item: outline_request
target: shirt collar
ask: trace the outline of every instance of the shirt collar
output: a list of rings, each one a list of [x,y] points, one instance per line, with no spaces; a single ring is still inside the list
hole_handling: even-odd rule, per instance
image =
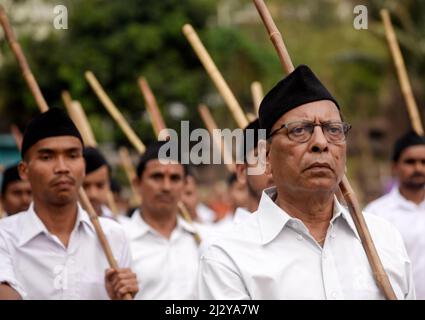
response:
[[[415,203],[407,199],[400,193],[398,185],[396,185],[391,189],[390,194],[391,197],[396,205],[402,208],[409,209],[411,210],[413,208],[424,207],[425,209],[425,200],[423,201],[418,205]]]
[[[150,231],[153,233],[157,234],[157,232],[149,225],[148,225],[142,217],[140,209],[136,209],[132,215],[131,220],[133,224],[132,232],[132,236],[135,237],[142,237],[147,233]],[[196,234],[195,233],[194,227],[178,215],[177,218],[177,224],[176,229],[181,229],[192,234]]]
[[[264,190],[262,195],[257,213],[257,218],[259,223],[261,239],[261,244],[266,244],[272,241],[283,229],[289,221],[296,221],[297,219],[292,217],[284,210],[278,206],[275,202],[277,191],[276,187],[272,187]],[[361,240],[355,226],[354,222],[348,210],[339,203],[336,197],[334,199],[334,212],[330,224],[334,223],[341,215],[357,238]]]
[[[233,218],[233,222],[237,224],[243,221],[252,214],[251,213],[251,212],[246,209],[247,208],[238,207],[235,212]]]
[[[29,208],[22,217],[22,228],[20,233],[18,246],[23,246],[31,240],[40,234],[49,234],[49,232],[44,224],[41,220],[36,213],[34,209],[34,203],[32,202]],[[78,209],[76,222],[73,231],[75,230],[82,224],[86,225],[89,229],[95,232],[94,228],[87,213],[82,208],[78,202]]]

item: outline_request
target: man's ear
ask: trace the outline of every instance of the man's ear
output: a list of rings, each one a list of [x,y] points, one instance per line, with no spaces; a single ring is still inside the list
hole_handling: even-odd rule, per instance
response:
[[[237,163],[235,166],[237,179],[241,184],[246,185],[247,181],[247,176],[246,178],[247,172],[247,165],[245,164],[241,164]]]
[[[141,179],[140,178],[136,176],[136,177],[133,178],[132,183],[133,187],[137,190],[139,190],[140,186]]]
[[[21,161],[18,166],[18,172],[21,179],[25,181],[29,181],[28,176],[28,163],[24,161]]]
[[[271,168],[269,156],[270,150],[270,142],[266,141],[268,140],[259,140],[258,145],[258,152],[259,162],[261,162],[261,165],[265,167],[265,173],[266,175],[271,174]]]

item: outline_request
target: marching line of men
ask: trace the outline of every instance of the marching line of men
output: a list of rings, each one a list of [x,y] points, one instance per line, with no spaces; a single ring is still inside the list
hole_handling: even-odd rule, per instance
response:
[[[236,173],[229,181],[230,191],[233,187],[240,200],[234,214],[225,222],[210,226],[200,221],[211,221],[211,213],[205,210],[202,219],[197,219],[196,180],[179,158],[168,164],[161,162],[159,149],[166,142],[156,142],[149,146],[140,160],[134,185],[143,198],[141,206],[134,211],[130,219],[120,216],[116,222],[106,205],[110,182],[110,167],[100,152],[93,148],[84,148],[80,134],[66,114],[58,109],[52,109],[34,118],[25,130],[21,154],[22,161],[14,172],[5,172],[2,188],[2,204],[10,217],[0,220],[0,299],[122,299],[129,293],[136,299],[384,299],[377,285],[353,221],[348,211],[334,196],[346,166],[346,138],[351,125],[344,122],[339,104],[307,66],[301,65],[277,84],[262,100],[258,119],[250,124],[246,129],[266,129],[266,140],[260,140],[256,134],[253,150],[243,149],[244,164],[236,164]],[[425,298],[424,263],[425,240],[423,235],[425,206],[425,139],[411,133],[397,142],[393,165],[400,184],[389,194],[366,208],[365,218],[380,257],[398,299],[415,299],[415,285],[418,298]],[[119,267],[117,270],[110,269],[88,215],[78,202],[78,188],[84,188],[98,216]],[[257,165],[248,159],[265,159],[266,172],[261,175],[248,175],[248,167]],[[178,202],[182,199],[187,206],[195,223],[190,224],[179,216]],[[193,236],[198,230],[205,241],[199,248]]]

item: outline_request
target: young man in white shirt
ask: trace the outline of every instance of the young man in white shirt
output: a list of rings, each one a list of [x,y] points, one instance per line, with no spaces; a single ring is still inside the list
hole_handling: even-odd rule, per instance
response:
[[[131,261],[129,249],[124,232],[116,222],[100,218],[100,222],[120,269],[110,269],[94,228],[87,214],[78,203],[78,191],[82,184],[85,172],[85,163],[82,155],[83,143],[80,134],[70,119],[62,110],[53,108],[46,112],[38,115],[29,124],[24,134],[21,153],[22,161],[19,165],[19,172],[22,179],[30,182],[33,193],[33,202],[28,210],[4,219],[0,220],[0,299],[123,299],[126,294],[136,295],[138,289],[136,275],[129,269]]]
[[[133,255],[133,270],[138,274],[140,291],[135,299],[196,299],[196,283],[199,258],[198,247],[194,237],[195,229],[180,217],[177,205],[181,198],[184,187],[186,174],[183,166],[177,160],[165,163],[161,157],[160,150],[167,142],[156,142],[148,146],[137,167],[137,177],[135,185],[144,199],[140,208],[133,213],[130,224],[126,226],[126,231],[130,241],[131,250]]]
[[[370,203],[365,209],[365,211],[377,215],[386,219],[393,223],[400,232],[403,238],[409,256],[412,261],[413,277],[415,284],[417,299],[425,299],[425,187],[425,138],[420,136],[413,132],[409,132],[404,135],[395,143],[392,160],[392,171],[397,180],[397,185],[387,194]]]
[[[264,191],[257,211],[222,238],[212,243],[201,259],[199,278],[199,295],[201,299],[384,299],[383,295],[376,282],[350,213],[336,201],[335,193],[344,174],[346,162],[346,135],[350,126],[342,121],[338,104],[309,68],[302,64],[274,87],[262,101],[259,114],[261,127],[267,131],[267,143],[260,142],[259,149],[266,157],[266,172],[272,174],[275,187]],[[410,263],[400,235],[396,229],[384,220],[374,216],[365,216],[366,220],[381,260],[398,299],[415,299]]]

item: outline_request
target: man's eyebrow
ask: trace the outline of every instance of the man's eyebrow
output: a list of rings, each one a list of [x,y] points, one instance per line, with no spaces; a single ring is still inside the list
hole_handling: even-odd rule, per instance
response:
[[[37,153],[52,153],[56,152],[52,149],[46,148],[41,148],[43,149],[39,149],[38,148]]]
[[[68,153],[72,152],[81,151],[81,149],[76,147],[70,147],[72,148],[64,149],[60,149],[42,148],[37,150],[37,153],[48,153],[50,154],[60,152]]]

